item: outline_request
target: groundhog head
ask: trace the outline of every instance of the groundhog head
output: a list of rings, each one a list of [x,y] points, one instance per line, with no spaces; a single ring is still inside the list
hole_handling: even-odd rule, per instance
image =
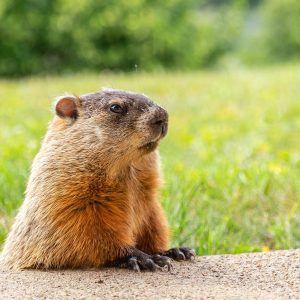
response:
[[[134,158],[151,152],[156,148],[159,142],[167,134],[168,120],[168,116],[167,112],[144,95],[125,91],[111,89],[107,89],[102,91],[78,96],[65,96],[59,97],[55,105],[55,110],[58,117],[60,132],[67,137],[73,133],[83,137],[81,143],[89,143],[91,147],[99,148],[102,151],[106,150],[112,154],[114,153],[125,157],[123,159],[130,157]]]

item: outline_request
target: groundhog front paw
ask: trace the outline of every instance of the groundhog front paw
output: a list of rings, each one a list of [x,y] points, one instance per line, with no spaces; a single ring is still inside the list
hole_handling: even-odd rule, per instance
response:
[[[131,248],[128,252],[129,255],[120,258],[111,263],[107,264],[107,266],[112,266],[124,268],[128,268],[138,272],[142,270],[151,270],[149,271],[163,270],[166,266],[169,272],[173,268],[172,263],[172,259],[166,256],[155,254],[157,255],[150,255],[143,252],[135,248]]]
[[[171,258],[178,261],[185,260],[190,260],[195,259],[196,255],[196,253],[193,249],[185,247],[182,247],[178,248],[174,248],[170,249],[162,254],[163,255]]]
[[[160,255],[155,255],[151,256],[146,254],[145,255],[133,256],[128,258],[127,266],[131,269],[135,271],[140,272],[140,270],[148,270],[152,271],[163,270],[164,267],[168,267],[167,268],[169,272],[172,268],[171,259],[168,257]]]

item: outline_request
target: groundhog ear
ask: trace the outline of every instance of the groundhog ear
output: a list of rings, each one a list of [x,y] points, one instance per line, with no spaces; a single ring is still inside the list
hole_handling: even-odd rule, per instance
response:
[[[69,118],[76,119],[78,115],[77,105],[78,99],[78,98],[74,96],[61,96],[63,97],[59,97],[55,105],[55,110],[57,115],[62,118]]]

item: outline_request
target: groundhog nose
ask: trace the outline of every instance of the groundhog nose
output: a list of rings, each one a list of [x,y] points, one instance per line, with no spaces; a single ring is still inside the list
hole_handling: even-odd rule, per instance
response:
[[[151,121],[151,125],[156,127],[160,128],[161,132],[161,137],[163,137],[166,135],[168,127],[168,116],[167,112],[163,109],[159,107],[159,109],[156,113],[154,117]]]
[[[151,121],[151,124],[156,125],[162,126],[163,125],[167,123],[168,121],[168,119],[167,114],[163,113],[159,113],[161,114],[157,114]]]
[[[153,119],[151,120],[151,124],[160,125],[162,125],[168,122],[168,115],[167,111],[160,107],[158,107],[158,108]]]
[[[164,125],[162,124],[166,123],[166,119],[164,118],[158,117],[160,118],[154,118],[156,119],[152,120],[151,124],[156,125]]]

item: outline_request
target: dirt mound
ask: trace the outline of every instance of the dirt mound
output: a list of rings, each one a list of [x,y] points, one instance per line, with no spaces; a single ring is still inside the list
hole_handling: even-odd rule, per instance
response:
[[[200,257],[193,262],[174,263],[174,272],[158,272],[154,273],[148,272],[136,273],[126,270],[115,269],[63,271],[22,271],[14,272],[0,271],[0,299],[7,299],[125,299],[263,299],[300,299],[300,250],[278,251],[262,253]]]

